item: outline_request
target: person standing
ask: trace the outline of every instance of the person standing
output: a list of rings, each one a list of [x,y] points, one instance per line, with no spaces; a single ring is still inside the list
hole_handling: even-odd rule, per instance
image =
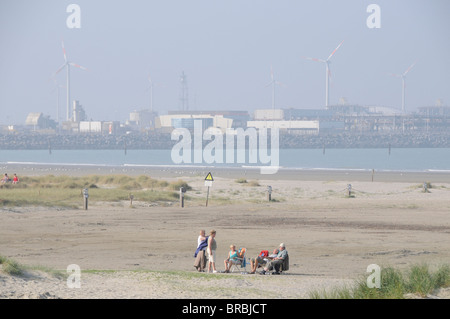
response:
[[[215,261],[217,245],[215,238],[216,234],[216,230],[212,230],[211,229],[210,234],[208,241],[208,246],[207,250],[208,254],[208,272],[211,272],[211,267],[213,273],[217,273],[217,271],[215,265]]]
[[[200,232],[198,238],[198,243],[197,247],[200,246],[200,245],[202,242],[203,241],[206,239],[205,234],[205,230],[200,230]]]
[[[208,237],[205,237],[205,231],[201,230],[198,238],[197,247],[196,251],[194,255],[195,259],[194,266],[199,272],[203,272],[206,266],[206,251],[208,244]]]

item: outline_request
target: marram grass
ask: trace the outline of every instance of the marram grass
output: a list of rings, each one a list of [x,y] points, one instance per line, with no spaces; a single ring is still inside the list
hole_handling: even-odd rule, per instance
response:
[[[408,270],[404,272],[391,267],[386,267],[381,269],[381,277],[380,288],[369,288],[367,285],[367,277],[363,276],[352,286],[348,286],[332,289],[328,291],[312,291],[309,298],[318,299],[404,299],[407,294],[412,294],[424,297],[433,293],[436,289],[450,287],[450,266],[446,264],[440,265],[435,271],[431,272],[428,265],[425,264],[411,265]]]
[[[37,177],[21,176],[19,184],[0,184],[0,207],[4,206],[13,207],[30,206],[61,207],[76,208],[80,206],[83,201],[82,189],[89,188],[89,202],[116,202],[130,199],[131,193],[135,201],[141,201],[156,202],[160,201],[171,202],[177,201],[179,196],[178,192],[181,187],[185,187],[188,191],[192,189],[188,183],[182,180],[171,182],[154,179],[144,175],[133,177],[125,175],[91,175],[80,177],[46,175]]]

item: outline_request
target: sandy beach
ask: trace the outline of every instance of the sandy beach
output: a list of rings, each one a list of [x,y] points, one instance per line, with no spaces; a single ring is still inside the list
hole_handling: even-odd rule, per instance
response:
[[[448,240],[450,232],[450,175],[443,173],[375,173],[373,183],[371,171],[295,171],[281,171],[276,175],[259,175],[257,170],[211,170],[214,176],[208,207],[205,207],[206,191],[203,178],[208,169],[172,169],[33,166],[4,165],[2,169],[12,173],[35,176],[53,174],[81,175],[86,174],[147,174],[153,177],[169,180],[182,178],[192,186],[183,209],[176,201],[164,203],[134,202],[132,208],[128,201],[111,203],[99,202],[90,197],[89,209],[66,209],[47,207],[0,207],[0,254],[26,265],[34,265],[65,271],[68,265],[75,264],[81,268],[81,288],[68,288],[66,280],[36,269],[26,271],[24,276],[12,276],[0,271],[0,298],[257,298],[308,298],[311,291],[349,285],[366,274],[367,265],[394,266],[402,270],[415,263],[427,263],[431,267],[450,262]],[[290,257],[290,270],[279,276],[264,276],[241,273],[223,274],[199,274],[193,266],[198,233],[200,229],[217,231],[217,270],[224,270],[223,262],[231,244],[248,249],[247,257],[255,257],[262,250],[272,250],[284,242]],[[266,189],[269,184],[273,189],[272,202],[266,200]],[[426,180],[433,186],[426,194],[421,187]],[[347,184],[352,184],[353,197],[346,196]],[[239,176],[256,183],[235,183]],[[439,297],[449,298],[448,290],[443,290]]]

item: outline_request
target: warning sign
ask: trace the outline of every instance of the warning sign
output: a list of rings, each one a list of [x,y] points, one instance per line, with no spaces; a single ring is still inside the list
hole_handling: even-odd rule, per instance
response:
[[[214,181],[214,180],[211,173],[209,172],[205,179],[205,181]]]

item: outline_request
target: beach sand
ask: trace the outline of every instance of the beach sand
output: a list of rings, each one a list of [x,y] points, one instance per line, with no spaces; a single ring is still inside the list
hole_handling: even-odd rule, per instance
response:
[[[162,203],[132,202],[106,203],[90,198],[89,209],[62,209],[43,207],[0,207],[0,254],[26,265],[37,265],[65,271],[68,265],[75,264],[81,268],[81,288],[67,288],[66,280],[36,269],[26,271],[24,276],[10,276],[0,270],[0,298],[233,298],[309,298],[309,292],[351,284],[362,276],[368,276],[366,269],[371,264],[405,269],[412,264],[425,262],[431,267],[450,262],[450,254],[448,242],[450,231],[450,181],[447,174],[392,173],[376,174],[372,183],[372,172],[341,171],[337,172],[284,171],[276,175],[259,175],[257,170],[207,170],[145,169],[145,174],[167,180],[182,178],[194,188],[187,193],[184,209],[177,203]],[[262,250],[272,250],[284,242],[290,257],[290,270],[279,276],[266,276],[239,273],[227,274],[199,274],[193,266],[198,233],[200,229],[217,231],[217,268],[222,271],[230,244],[247,248],[247,257],[255,257]],[[144,169],[135,168],[120,172],[109,167],[71,167],[64,170],[52,166],[14,167],[8,166],[8,172],[24,175],[55,174],[79,175],[86,174],[143,174]],[[209,205],[205,208],[206,192],[204,181],[205,171],[212,171],[215,180],[210,192]],[[273,187],[272,202],[267,202],[265,190],[268,185]],[[421,187],[424,181],[432,182],[432,188],[426,194]],[[238,176],[259,183],[235,183]],[[347,184],[352,184],[353,197],[346,196]],[[443,290],[440,297],[449,298],[448,290]]]

